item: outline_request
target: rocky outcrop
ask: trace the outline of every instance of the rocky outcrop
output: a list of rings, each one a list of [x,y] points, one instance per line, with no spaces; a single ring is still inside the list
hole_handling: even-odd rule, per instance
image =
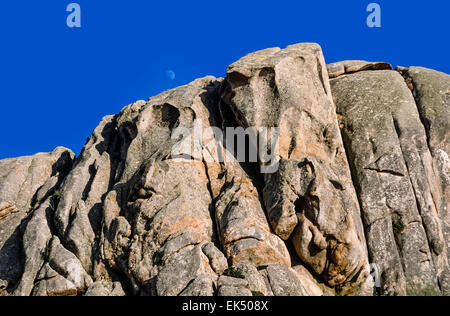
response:
[[[76,159],[69,150],[58,148],[51,153],[0,161],[0,295],[69,296],[114,296],[137,295],[178,296],[284,296],[372,295],[375,287],[368,262],[378,264],[381,278],[381,295],[403,295],[425,290],[449,295],[449,158],[449,75],[422,68],[399,68],[395,72],[388,63],[349,61],[326,65],[318,44],[297,44],[284,49],[274,48],[250,54],[230,66],[225,79],[206,77],[126,107],[118,114],[103,119]],[[230,143],[233,133],[241,131],[247,137]]]
[[[447,245],[443,231],[446,220],[442,220],[444,210],[440,207],[443,203],[441,179],[438,175],[427,140],[427,134],[414,99],[404,79],[398,72],[386,70],[380,71],[360,72],[344,76],[331,80],[331,85],[353,174],[355,186],[358,191],[371,261],[379,264],[383,272],[382,276],[383,294],[406,295],[408,289],[420,288],[424,287],[448,293],[448,280]]]
[[[358,279],[363,283],[367,278],[366,268],[368,264],[365,242],[358,202],[352,183],[333,104],[326,67],[320,47],[315,44],[299,44],[283,49],[270,49],[249,55],[228,67],[225,91],[223,99],[234,112],[237,122],[243,127],[279,127],[279,166],[278,171],[265,175],[265,185],[262,196],[270,220],[275,233],[285,240],[291,239],[298,255],[316,274],[325,278],[330,286],[338,286],[345,287],[347,281]]]
[[[350,74],[362,71],[375,70],[392,70],[392,66],[390,64],[382,62],[371,62],[356,60],[346,60],[348,61],[343,61],[330,64],[327,65],[328,74],[330,79],[336,78],[342,75],[346,74]]]
[[[441,190],[434,188],[433,199],[441,219],[444,238],[448,250],[450,246],[450,217],[449,213],[450,201],[450,160],[449,156],[450,150],[449,134],[450,128],[450,77],[446,74],[432,70],[419,67],[410,67],[412,68],[400,70],[413,93],[427,137],[427,142],[433,161],[433,167],[435,176],[439,178],[438,183],[440,183]],[[450,252],[447,250],[447,256],[450,260]]]
[[[38,154],[34,156],[0,160],[0,273],[1,291],[12,291],[23,278],[24,265],[27,266],[26,252],[33,242],[39,243],[36,238],[47,241],[45,229],[37,229],[38,221],[47,220],[45,210],[40,204],[53,205],[56,199],[54,197],[59,195],[58,187],[72,167],[74,154],[69,150],[64,148],[57,148],[53,152]],[[36,228],[36,236],[30,236],[28,232]],[[39,252],[39,249],[29,249],[29,251]],[[37,271],[42,267],[38,266]],[[23,294],[30,294],[31,291]]]
[[[251,265],[239,264],[232,267],[227,271],[229,275],[223,275],[219,278],[218,285],[219,288],[218,293],[219,296],[320,296],[322,293],[319,287],[310,287],[305,278],[308,278],[307,274],[302,270],[294,271],[291,267],[281,264],[265,266],[261,266],[257,268]]]
[[[190,131],[199,120],[204,124],[205,129],[216,124],[221,118],[217,117],[218,91],[219,81],[210,76],[151,99],[146,103],[137,103],[123,110],[116,120],[120,140],[125,134],[131,141],[118,140],[122,145],[123,159],[116,163],[121,173],[116,179],[111,191],[107,193],[104,205],[104,222],[99,244],[99,249],[108,269],[117,270],[128,276],[133,292],[163,295],[182,295],[196,293],[200,287],[202,295],[213,295],[217,278],[227,267],[227,258],[229,263],[250,262],[257,264],[266,264],[280,262],[289,264],[289,254],[283,242],[271,233],[257,194],[250,180],[238,163],[231,162],[226,165],[205,158],[214,148],[208,150],[202,139],[198,140],[188,135],[187,148],[180,146],[177,157],[172,157],[172,149],[180,139],[174,139],[175,129]]]

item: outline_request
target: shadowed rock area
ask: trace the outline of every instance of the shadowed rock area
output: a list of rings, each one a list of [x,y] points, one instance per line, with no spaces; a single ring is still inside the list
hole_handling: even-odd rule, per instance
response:
[[[311,296],[334,295],[412,295],[425,291],[440,295],[450,295],[449,251],[450,221],[448,212],[450,197],[450,77],[443,73],[418,67],[392,69],[391,65],[379,62],[347,61],[326,65],[320,45],[305,42],[282,49],[273,48],[249,54],[228,67],[226,79],[206,77],[151,98],[128,105],[119,114],[104,117],[77,158],[68,149],[58,148],[51,153],[0,161],[0,296],[127,296]],[[278,134],[269,136],[270,142],[279,144],[276,150],[267,145],[263,150],[276,158],[269,162],[259,155],[253,160],[243,162],[235,144],[228,143],[230,129],[248,132],[243,144],[247,159],[265,136],[263,128],[278,128]],[[378,275],[370,269],[379,266]]]

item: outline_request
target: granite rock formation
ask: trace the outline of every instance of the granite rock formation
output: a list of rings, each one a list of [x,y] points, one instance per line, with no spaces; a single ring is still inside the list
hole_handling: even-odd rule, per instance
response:
[[[405,295],[429,291],[450,296],[449,270],[450,220],[448,211],[450,200],[450,75],[419,67],[392,69],[391,65],[379,62],[347,61],[326,65],[320,45],[307,43],[251,53],[230,66],[224,79],[206,77],[151,98],[125,107],[119,114],[104,117],[77,158],[69,149],[57,148],[51,153],[0,161],[0,295],[32,296],[113,296],[136,295],[168,296],[262,296],[383,295]],[[277,128],[278,151],[264,148],[277,158],[269,164],[260,154],[255,161],[242,161],[234,145],[227,142],[230,129],[244,131],[260,140],[265,128]],[[244,146],[248,155],[257,144],[246,138]],[[378,274],[371,270],[376,265]]]

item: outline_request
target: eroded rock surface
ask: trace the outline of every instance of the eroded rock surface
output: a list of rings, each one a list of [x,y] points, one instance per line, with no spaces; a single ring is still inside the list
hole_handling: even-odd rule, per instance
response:
[[[224,102],[233,110],[237,122],[243,127],[279,127],[279,167],[276,173],[266,174],[263,198],[272,227],[276,234],[285,240],[291,239],[300,258],[315,271],[316,275],[325,278],[331,286],[345,286],[347,281],[360,278],[361,283],[367,279],[366,267],[368,263],[364,235],[361,222],[358,201],[353,187],[332,99],[325,62],[320,47],[316,44],[300,44],[291,46],[285,49],[273,48],[250,54],[230,66],[227,71],[226,88],[222,97]]]
[[[300,270],[296,271],[290,267],[282,264],[254,267],[256,266],[245,264],[237,264],[220,277],[218,283],[219,290],[218,295],[221,296],[321,296],[322,294],[316,282],[312,280],[307,280],[308,277],[305,271]]]
[[[422,122],[425,128],[429,149],[433,159],[433,166],[435,174],[440,179],[441,190],[436,189],[433,193],[435,204],[442,221],[444,237],[448,250],[450,246],[450,216],[449,212],[450,206],[450,107],[450,76],[441,72],[429,69],[418,67],[411,67],[402,73],[413,92]],[[450,252],[447,250],[447,256],[450,261]]]
[[[204,128],[215,125],[222,119],[217,116],[218,94],[220,82],[210,76],[151,99],[146,103],[135,104],[123,110],[117,118],[119,131],[133,125],[134,130],[131,142],[120,152],[125,152],[127,161],[120,162],[123,166],[122,176],[107,195],[104,205],[105,220],[100,243],[102,255],[111,269],[120,271],[128,275],[135,292],[147,291],[151,294],[164,295],[185,295],[192,294],[213,295],[218,275],[228,267],[227,258],[230,263],[251,262],[255,264],[290,263],[289,253],[281,239],[271,233],[256,191],[248,177],[237,162],[223,163],[206,160],[204,156],[215,150],[215,146],[208,151],[202,139],[193,141],[188,147],[193,151],[180,149],[178,158],[172,157],[172,149],[178,140],[173,137],[175,128],[186,128],[193,133],[195,121],[201,120]]]
[[[41,203],[49,205],[53,201],[52,197],[58,189],[61,182],[72,167],[74,155],[70,150],[60,147],[49,153],[43,153],[33,156],[1,160],[0,165],[0,281],[3,285],[3,289],[11,293],[20,281],[24,266],[24,256],[23,243],[27,238],[24,233],[25,226],[30,226],[29,222],[31,217],[36,217],[35,210],[40,208]],[[45,238],[45,229],[37,237]]]
[[[230,66],[225,79],[206,77],[151,98],[128,105],[117,115],[106,116],[95,130],[77,159],[68,149],[58,148],[49,153],[0,161],[0,295],[35,296],[114,296],[137,295],[177,296],[274,296],[371,295],[374,291],[369,262],[379,264],[383,295],[403,295],[423,290],[449,295],[449,237],[450,164],[449,160],[450,80],[448,75],[420,67],[399,68],[396,73],[388,63],[347,61],[326,65],[319,45],[306,43],[283,48],[272,48],[250,54]],[[226,142],[229,127],[262,135],[264,128],[278,128],[278,150],[265,149],[275,159],[240,162],[240,154]],[[250,141],[244,145],[247,152],[257,145]]]
[[[327,65],[327,68],[330,78],[336,78],[342,75],[354,73],[362,71],[373,70],[392,70],[392,66],[390,64],[382,62],[371,62],[356,60],[346,60],[348,61],[343,61],[330,64]]]
[[[333,94],[341,121],[344,140],[360,202],[371,261],[381,265],[383,292],[390,295],[405,295],[410,288],[431,288],[448,294],[448,280],[447,247],[443,232],[443,222],[439,216],[442,200],[440,179],[435,172],[433,158],[427,143],[427,136],[413,96],[401,75],[393,70],[360,72],[340,77],[331,81]]]

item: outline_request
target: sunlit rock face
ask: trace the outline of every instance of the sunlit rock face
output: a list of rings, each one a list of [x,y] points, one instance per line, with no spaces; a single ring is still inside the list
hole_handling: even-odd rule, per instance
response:
[[[392,69],[391,65],[381,62],[347,61],[327,65],[318,44],[306,43],[284,48],[272,48],[249,54],[228,67],[225,79],[206,77],[151,98],[128,105],[117,115],[106,116],[95,129],[78,158],[65,148],[57,148],[53,152],[0,161],[0,295],[35,296],[113,296],[136,295],[167,296],[303,296],[342,295],[402,295],[422,292],[448,294],[450,167],[449,156],[450,82],[449,75],[418,67]],[[260,146],[271,159],[246,160],[227,142],[230,130],[253,132],[257,142],[243,141],[245,154]],[[260,138],[268,128],[278,131],[267,138],[271,144],[261,144]]]
[[[228,68],[226,82],[226,91],[223,96],[224,101],[232,108],[238,123],[244,127],[253,127],[275,126],[279,127],[279,169],[274,173],[265,175],[265,184],[262,197],[274,232],[285,240],[291,240],[298,256],[306,264],[319,276],[323,277],[330,286],[345,286],[348,281],[358,279],[363,283],[367,277],[366,268],[368,261],[363,230],[357,197],[354,189],[340,133],[330,88],[326,66],[321,49],[317,44],[301,44],[290,46],[283,50],[275,48],[253,53],[233,64]]]
[[[448,76],[424,69],[412,68],[404,71],[407,82],[398,72],[390,70],[365,71],[339,77],[330,81],[341,124],[348,157],[353,170],[355,186],[359,196],[369,252],[372,262],[379,263],[383,272],[382,281],[384,294],[405,295],[410,290],[427,288],[449,294],[448,245],[448,186],[446,176],[448,172],[441,162],[448,151],[448,144],[445,140],[448,135],[449,104],[444,92],[450,88]],[[439,125],[439,120],[444,121],[443,126]],[[430,88],[435,93],[431,97]]]

